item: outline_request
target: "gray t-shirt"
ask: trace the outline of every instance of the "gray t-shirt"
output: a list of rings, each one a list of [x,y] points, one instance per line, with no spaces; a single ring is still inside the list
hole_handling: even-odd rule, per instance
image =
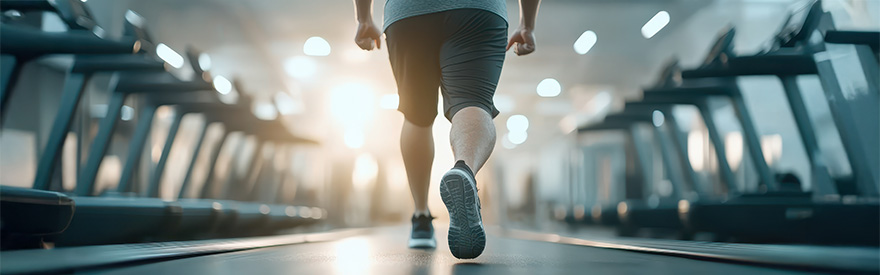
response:
[[[471,8],[474,9],[480,9],[492,12],[500,16],[508,22],[506,4],[505,0],[387,0],[384,9],[384,18],[383,31],[394,22],[402,19],[415,16],[457,9]]]

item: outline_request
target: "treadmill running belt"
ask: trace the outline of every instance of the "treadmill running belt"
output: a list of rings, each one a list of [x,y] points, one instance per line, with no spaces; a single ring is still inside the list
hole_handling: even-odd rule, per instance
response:
[[[475,260],[457,260],[449,253],[446,238],[445,226],[437,225],[438,248],[434,250],[407,249],[408,226],[374,229],[370,234],[354,236],[330,242],[308,243],[211,255],[124,267],[89,271],[84,274],[450,274],[623,274],[804,274],[804,272],[713,262],[616,250],[505,238],[492,234],[488,235],[486,251]]]

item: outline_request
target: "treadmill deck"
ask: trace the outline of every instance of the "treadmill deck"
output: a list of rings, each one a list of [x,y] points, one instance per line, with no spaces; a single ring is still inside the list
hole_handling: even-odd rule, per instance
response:
[[[602,274],[806,274],[810,272],[700,260],[611,249],[505,237],[490,231],[487,235],[487,247],[482,255],[473,260],[459,260],[450,255],[446,241],[446,225],[435,223],[438,246],[435,250],[408,249],[407,244],[409,226],[378,228],[334,240],[304,243],[185,258],[158,262],[77,272],[85,274],[585,274],[589,273]]]

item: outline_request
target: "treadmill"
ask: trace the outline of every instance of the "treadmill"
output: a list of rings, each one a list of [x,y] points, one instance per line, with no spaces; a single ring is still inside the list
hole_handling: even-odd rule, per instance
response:
[[[630,158],[635,158],[627,134],[626,128],[618,125],[611,125],[600,122],[595,124],[578,128],[575,137],[579,151],[571,157],[578,158],[583,162],[571,161],[576,166],[571,169],[592,169],[593,166],[597,166],[600,160],[607,160],[609,165],[608,169],[596,169],[586,173],[595,177],[587,177],[585,182],[573,181],[569,184],[585,184],[585,188],[570,187],[571,193],[581,188],[585,193],[584,202],[576,203],[572,199],[573,205],[571,211],[567,211],[563,220],[568,224],[609,225],[614,226],[619,223],[616,212],[616,204],[626,198],[626,182],[637,179],[632,174],[636,168],[625,161]],[[593,133],[601,134],[612,132],[623,135],[621,139],[589,139],[589,144],[584,144],[585,135]],[[623,167],[624,173],[612,173],[616,167]],[[593,189],[598,190],[592,193]],[[623,141],[622,145],[619,141]]]
[[[73,54],[75,61],[69,72],[61,99],[61,104],[46,147],[41,157],[34,188],[48,190],[63,140],[70,126],[72,115],[75,111],[87,80],[98,70],[93,65],[105,59],[107,54],[119,60],[130,60],[132,64],[119,64],[114,68],[104,68],[108,70],[153,70],[157,67],[144,61],[143,55],[131,55],[142,51],[142,41],[132,36],[127,36],[118,41],[100,38],[92,30],[99,29],[93,23],[87,9],[78,1],[3,1],[3,9],[13,9],[45,11],[45,10],[57,12],[69,25],[71,31],[59,33],[46,33],[30,27],[13,25],[5,23],[0,24],[2,39],[0,50],[5,55],[10,55],[19,63],[52,54]],[[4,228],[30,228],[17,226],[15,224],[30,224],[53,223],[58,220],[71,222],[74,204],[89,205],[62,194],[31,189],[14,189],[4,185],[0,191],[3,202],[34,203],[33,207],[20,205],[21,212],[4,214]],[[19,234],[34,234],[43,236],[37,241],[22,245],[26,247],[40,245],[43,237],[61,232],[67,226],[66,222],[64,227],[57,227],[51,231],[29,232],[13,232]],[[17,77],[20,66],[15,66],[7,75],[4,71],[4,77],[8,77],[10,85]],[[4,104],[8,101],[11,87],[4,87],[3,96]]]
[[[93,141],[86,164],[80,174],[75,192],[78,196],[74,198],[78,205],[78,215],[75,215],[68,230],[53,240],[59,245],[77,245],[101,243],[122,243],[165,238],[179,228],[189,228],[195,226],[210,226],[214,220],[219,219],[220,209],[211,203],[183,203],[165,201],[158,198],[140,198],[129,196],[121,196],[125,193],[109,193],[99,197],[89,197],[97,194],[94,185],[101,162],[111,141],[124,101],[129,95],[136,94],[147,95],[157,93],[187,94],[192,92],[213,94],[213,85],[201,78],[197,78],[193,81],[181,81],[164,71],[165,66],[153,56],[145,62],[163,69],[161,73],[132,73],[128,71],[123,75],[111,95],[107,113],[101,121],[98,133]],[[145,44],[153,45],[143,25],[143,19],[129,11],[126,15],[126,33],[140,37]],[[106,226],[108,232],[96,232],[90,227],[108,220],[125,220],[132,219],[123,224],[137,224],[137,226],[129,226],[130,230],[116,230],[111,226]],[[98,69],[115,64],[129,64],[124,59],[106,59],[92,62],[91,67]],[[149,106],[142,112],[144,116],[141,125],[149,124],[156,106]],[[194,61],[190,63],[196,72],[201,73],[199,64]],[[134,137],[142,142],[145,137]],[[142,215],[127,214],[131,212]]]
[[[264,188],[258,183],[260,171],[266,166],[262,161],[259,148],[249,162],[248,174],[244,176],[245,182],[238,182],[227,172],[226,178],[221,180],[225,182],[223,186],[217,186],[213,170],[209,171],[208,178],[197,193],[201,194],[201,199],[215,199],[220,203],[238,209],[237,220],[227,220],[221,227],[225,235],[253,235],[270,234],[276,231],[293,227],[300,225],[313,223],[321,219],[323,215],[304,215],[305,212],[318,211],[325,213],[323,209],[305,207],[310,210],[303,210],[304,206],[297,206],[275,203],[275,201],[258,201],[254,193],[256,188]],[[318,144],[314,141],[292,135],[279,120],[264,121],[259,119],[250,112],[250,102],[247,97],[241,97],[239,104],[233,105],[211,104],[195,104],[182,106],[182,113],[189,112],[199,112],[205,114],[210,121],[222,121],[226,128],[220,141],[227,142],[226,136],[233,132],[240,132],[253,135],[258,138],[259,143],[269,142],[282,143]],[[200,200],[192,198],[184,198],[185,191],[190,184],[185,183],[181,185],[180,201]],[[213,150],[211,158],[211,168],[216,167],[219,150]],[[241,91],[241,86],[235,85],[237,91]]]
[[[679,209],[687,224],[695,230],[717,232],[746,240],[771,241],[802,241],[824,243],[849,243],[875,245],[880,244],[880,239],[877,235],[880,213],[876,198],[875,169],[871,169],[871,150],[876,150],[876,126],[854,117],[852,112],[860,112],[861,116],[877,115],[877,91],[875,86],[855,102],[844,100],[829,60],[820,57],[826,54],[823,43],[815,44],[809,37],[815,32],[833,27],[830,15],[822,11],[821,2],[816,0],[807,8],[802,21],[790,18],[771,49],[753,56],[735,56],[731,50],[732,42],[715,49],[706,60],[712,60],[699,68],[682,72],[682,78],[701,81],[710,78],[731,81],[735,76],[754,75],[777,75],[782,80],[813,168],[815,192],[823,195],[838,192],[843,196],[820,196],[796,190],[763,194],[746,194],[724,202],[683,203]],[[830,100],[832,113],[839,128],[854,172],[855,182],[844,179],[830,179],[818,155],[818,145],[794,77],[804,74],[818,74],[826,95],[840,100]],[[847,190],[858,190],[858,196],[846,196]],[[740,95],[738,100],[734,100],[735,106],[744,105]],[[746,131],[746,141],[757,137]],[[864,143],[874,135],[874,144]],[[743,223],[747,220],[761,223]],[[733,36],[732,29],[727,36]]]
[[[610,209],[599,213],[598,221],[611,225],[615,224],[614,218],[606,216],[616,216],[619,236],[635,236],[639,229],[648,229],[673,231],[682,237],[681,231],[682,227],[677,214],[677,204],[683,193],[684,186],[680,175],[672,167],[672,152],[665,147],[669,141],[665,134],[653,124],[654,108],[644,113],[641,107],[629,103],[623,112],[609,115],[599,124],[581,128],[578,132],[617,130],[622,131],[627,135],[626,150],[632,152],[632,161],[627,161],[627,165],[631,165],[630,171],[635,172],[626,182],[626,198],[615,205],[609,205],[601,208]],[[652,170],[654,165],[650,150],[655,149],[654,145],[648,146],[639,135],[637,127],[644,124],[651,125],[650,144],[655,144],[659,146],[663,165],[663,177],[668,179],[671,185],[670,193],[665,195],[657,193]]]
[[[809,5],[791,15],[773,41],[771,47],[757,54],[749,56],[737,56],[731,51],[732,45],[722,51],[716,52],[716,57],[722,55],[726,56],[714,64],[707,64],[698,69],[682,71],[682,77],[690,79],[746,76],[753,75],[769,75],[778,77],[783,85],[803,143],[810,161],[817,195],[838,194],[877,197],[877,175],[876,168],[878,164],[875,155],[867,152],[877,153],[877,125],[871,121],[860,120],[859,117],[878,117],[876,102],[878,98],[876,56],[870,42],[857,39],[868,40],[878,32],[834,31],[831,15],[822,10],[821,1],[814,1]],[[853,178],[832,178],[829,174],[819,148],[816,132],[810,119],[803,95],[796,82],[798,75],[818,75],[826,95],[830,100],[832,114],[838,127],[850,163],[853,167]],[[853,42],[867,80],[868,92],[859,94],[863,97],[848,99],[842,95],[842,91],[829,60],[828,54],[842,54],[833,52],[824,42],[810,40],[811,34],[822,33],[832,41],[845,42],[841,37],[847,37]]]
[[[677,155],[672,149],[675,137],[671,135],[670,131],[677,131],[674,119],[671,119],[672,126],[667,124],[666,117],[672,117],[671,109],[666,106],[657,106],[635,102],[627,102],[622,114],[608,117],[605,120],[627,122],[635,124],[641,123],[651,125],[653,129],[652,134],[653,142],[660,150],[660,156],[663,167],[664,178],[669,181],[670,189],[668,194],[658,194],[657,182],[643,176],[645,195],[641,198],[624,201],[619,204],[618,211],[621,221],[621,232],[628,233],[632,235],[639,229],[664,230],[676,232],[678,238],[690,239],[691,235],[684,231],[678,216],[678,202],[683,199],[693,199],[696,195],[693,187],[685,183],[685,174],[679,166],[682,160],[686,161],[686,155]],[[644,167],[652,163],[646,156],[641,156],[641,163]],[[646,151],[651,148],[646,148],[637,151]],[[663,112],[661,108],[667,111]]]
[[[141,43],[134,37],[124,37],[118,41],[106,40],[101,37],[103,30],[95,22],[91,14],[81,1],[69,0],[50,1],[46,0],[4,0],[0,6],[1,12],[16,11],[20,13],[37,12],[52,12],[58,15],[67,26],[70,31],[58,33],[46,33],[30,26],[17,25],[12,22],[4,22],[0,23],[1,32],[0,37],[7,43],[2,43],[0,58],[2,66],[0,73],[4,85],[0,86],[0,116],[6,117],[5,111],[12,91],[15,87],[24,64],[41,58],[47,55],[60,54],[94,55],[115,54],[132,54],[140,51]]]
[[[641,151],[645,149],[643,146],[634,144],[639,142],[638,138],[632,130],[633,122],[620,119],[613,119],[577,129],[578,135],[596,132],[619,131],[625,133],[624,150],[626,157],[626,175],[623,186],[623,197],[611,200],[605,203],[598,203],[592,206],[589,215],[593,223],[608,226],[618,226],[621,222],[619,213],[620,207],[622,202],[627,200],[641,198],[643,193],[642,183],[644,175],[645,163],[648,160],[644,160],[645,153]],[[622,231],[618,233],[625,235],[631,235],[627,232]]]
[[[131,211],[138,211],[150,218],[130,216],[142,225],[133,227],[134,229],[148,232],[126,232],[126,230],[111,230],[106,235],[125,233],[130,238],[109,239],[96,242],[131,242],[154,238],[162,238],[165,233],[155,228],[173,230],[195,224],[206,226],[219,215],[219,210],[211,204],[190,204],[184,205],[178,202],[171,202],[156,198],[140,198],[119,193],[106,193],[101,196],[96,197],[95,183],[101,162],[109,145],[126,97],[131,94],[173,93],[178,97],[191,93],[212,93],[212,84],[199,79],[192,81],[179,81],[168,74],[158,75],[149,75],[132,74],[122,76],[111,96],[107,114],[101,121],[97,135],[93,141],[86,164],[82,170],[78,179],[75,199],[78,204],[78,214],[74,218],[70,229],[57,238],[56,242],[61,245],[73,245],[92,244],[96,241],[81,236],[96,234],[90,232],[93,225],[102,221],[121,218],[110,218]],[[143,125],[151,120],[155,107],[162,104],[153,102],[154,106],[146,106],[139,124]],[[110,211],[115,204],[121,207],[135,207],[135,209],[117,209]],[[142,141],[145,137],[135,135],[134,139]],[[197,63],[193,62],[194,67],[198,67]],[[153,177],[162,175],[159,173]]]

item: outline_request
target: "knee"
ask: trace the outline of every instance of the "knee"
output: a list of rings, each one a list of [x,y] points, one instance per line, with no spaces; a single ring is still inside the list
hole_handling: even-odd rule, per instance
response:
[[[410,125],[425,128],[429,128],[432,126],[436,116],[435,112],[433,116],[423,115],[404,115],[406,125]]]
[[[450,121],[459,119],[474,120],[487,120],[492,121],[493,117],[491,113],[485,109],[480,107],[474,106],[469,106],[457,110],[450,115]]]

